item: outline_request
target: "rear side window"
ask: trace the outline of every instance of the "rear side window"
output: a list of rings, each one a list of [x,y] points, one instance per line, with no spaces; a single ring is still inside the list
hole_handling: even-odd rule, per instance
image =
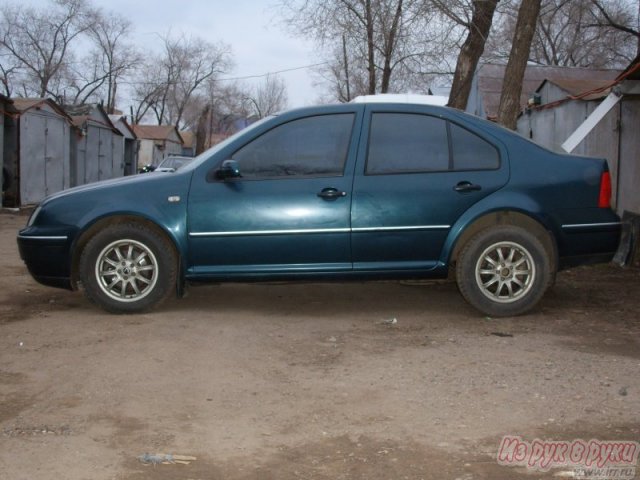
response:
[[[371,174],[406,173],[414,172],[443,171],[449,169],[449,154],[446,121],[430,116],[415,114],[374,113],[372,117],[366,173]]]
[[[450,129],[453,160],[453,166],[454,170],[470,170],[495,169],[499,167],[499,154],[497,149],[492,145],[481,138],[465,129],[450,122]]]
[[[343,175],[355,114],[333,114],[302,118],[277,126],[239,149],[231,158],[238,161],[243,178],[273,178],[297,176],[339,176]]]
[[[500,158],[498,150],[490,143],[462,127],[437,117],[419,114],[391,113],[373,113],[371,120],[367,161],[365,173],[372,175],[404,173],[420,173],[465,170],[482,170],[499,168]]]

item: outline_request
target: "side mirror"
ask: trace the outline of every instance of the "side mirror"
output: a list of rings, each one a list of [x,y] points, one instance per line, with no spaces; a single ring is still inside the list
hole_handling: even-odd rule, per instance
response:
[[[217,170],[216,174],[216,178],[224,180],[232,178],[238,178],[242,177],[239,165],[237,161],[229,159],[224,161],[219,169]]]

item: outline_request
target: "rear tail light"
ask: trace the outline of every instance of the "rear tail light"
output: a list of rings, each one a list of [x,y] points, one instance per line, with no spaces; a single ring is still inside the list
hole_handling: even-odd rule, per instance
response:
[[[601,177],[600,186],[598,205],[599,208],[611,208],[611,196],[612,190],[610,173],[607,171],[602,173]]]

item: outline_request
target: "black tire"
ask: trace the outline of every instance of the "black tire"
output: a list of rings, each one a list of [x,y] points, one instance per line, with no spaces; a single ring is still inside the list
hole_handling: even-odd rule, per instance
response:
[[[466,300],[477,309],[490,316],[499,317],[521,315],[533,309],[553,282],[554,272],[551,253],[546,251],[543,244],[535,235],[520,227],[505,225],[498,225],[482,231],[470,239],[461,251],[456,264],[456,277],[459,290]]]
[[[112,313],[137,313],[149,310],[157,306],[176,290],[177,260],[174,247],[165,235],[142,224],[127,223],[109,226],[92,237],[86,245],[80,257],[79,274],[87,297],[102,308]]]

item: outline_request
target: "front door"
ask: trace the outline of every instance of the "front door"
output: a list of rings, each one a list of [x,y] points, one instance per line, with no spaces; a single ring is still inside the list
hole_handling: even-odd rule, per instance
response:
[[[283,120],[223,157],[236,161],[242,177],[222,179],[201,170],[194,172],[189,201],[190,276],[210,277],[236,275],[243,276],[284,273],[339,272],[351,269],[350,220],[352,174],[357,141],[351,133],[356,129],[356,110],[338,113]],[[218,168],[224,158],[217,158],[213,169]]]

